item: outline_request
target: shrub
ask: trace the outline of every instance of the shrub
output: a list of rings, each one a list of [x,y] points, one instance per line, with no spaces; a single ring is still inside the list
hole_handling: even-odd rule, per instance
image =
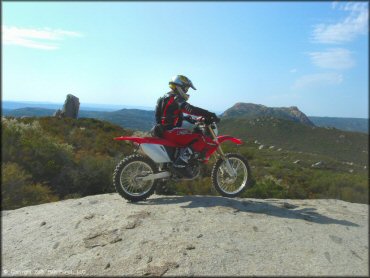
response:
[[[282,182],[278,180],[272,176],[265,176],[265,177],[255,183],[254,186],[246,190],[243,196],[253,198],[285,198],[287,194],[287,189],[280,183]]]
[[[14,209],[25,206],[31,205],[35,205],[58,200],[58,197],[54,195],[49,187],[45,185],[38,183],[33,183],[31,179],[31,175],[25,171],[22,167],[15,163],[2,163],[2,209]]]
[[[112,174],[115,166],[114,159],[107,156],[100,155],[87,155],[82,157],[77,163],[77,167],[73,172],[73,191],[77,192],[83,196],[99,194],[114,192],[114,189],[112,181]]]

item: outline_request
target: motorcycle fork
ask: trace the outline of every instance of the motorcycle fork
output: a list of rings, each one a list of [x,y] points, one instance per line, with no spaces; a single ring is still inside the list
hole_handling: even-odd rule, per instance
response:
[[[212,136],[214,141],[216,142],[218,146],[217,149],[217,153],[222,159],[225,163],[227,173],[232,177],[234,177],[236,176],[236,172],[231,165],[230,162],[225,155],[221,147],[221,144],[219,143],[216,135],[211,127],[212,126],[208,126],[210,132]]]

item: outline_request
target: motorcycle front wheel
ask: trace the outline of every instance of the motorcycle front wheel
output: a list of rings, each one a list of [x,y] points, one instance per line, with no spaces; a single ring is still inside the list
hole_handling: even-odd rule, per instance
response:
[[[229,153],[225,155],[236,175],[234,176],[230,174],[227,168],[226,162],[221,157],[217,160],[212,170],[212,183],[218,193],[225,197],[234,197],[238,196],[248,188],[251,184],[251,173],[249,165],[247,159],[241,155],[234,153]]]
[[[142,177],[158,172],[157,167],[153,161],[148,158],[141,155],[134,154],[134,155],[129,156],[119,162],[114,171],[113,176],[113,183],[116,190],[122,197],[132,202],[135,202],[144,200],[154,193],[155,187],[156,189],[157,180],[152,180],[144,181],[136,178]]]

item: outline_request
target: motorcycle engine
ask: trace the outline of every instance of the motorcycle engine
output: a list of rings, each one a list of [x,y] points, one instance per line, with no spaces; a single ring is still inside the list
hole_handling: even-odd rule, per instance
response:
[[[191,177],[188,178],[190,179],[195,179],[199,177],[200,173],[200,164],[198,160],[196,159],[190,159],[187,166],[186,166],[188,174],[189,173],[191,173]]]

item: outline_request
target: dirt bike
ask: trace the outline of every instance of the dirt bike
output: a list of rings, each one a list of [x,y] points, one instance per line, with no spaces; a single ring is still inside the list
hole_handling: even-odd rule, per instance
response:
[[[225,197],[235,197],[241,194],[251,183],[251,172],[247,159],[242,155],[235,153],[224,153],[220,145],[227,140],[239,145],[243,144],[243,141],[228,135],[218,136],[218,129],[215,122],[207,123],[205,119],[200,117],[195,120],[195,125],[193,133],[186,129],[177,128],[176,132],[190,136],[194,135],[196,139],[185,145],[181,145],[159,137],[117,137],[113,140],[128,141],[133,142],[136,147],[135,153],[125,158],[119,162],[114,171],[113,178],[114,185],[118,193],[124,198],[132,202],[144,200],[153,194],[158,182],[172,179],[175,180],[192,180],[200,176],[201,163],[207,163],[213,154],[217,154],[216,162],[213,166],[211,176],[212,184],[219,194]],[[189,147],[190,144],[193,151],[190,153],[186,171],[192,175],[185,177],[179,177],[172,169],[173,162],[178,154],[179,150]]]

